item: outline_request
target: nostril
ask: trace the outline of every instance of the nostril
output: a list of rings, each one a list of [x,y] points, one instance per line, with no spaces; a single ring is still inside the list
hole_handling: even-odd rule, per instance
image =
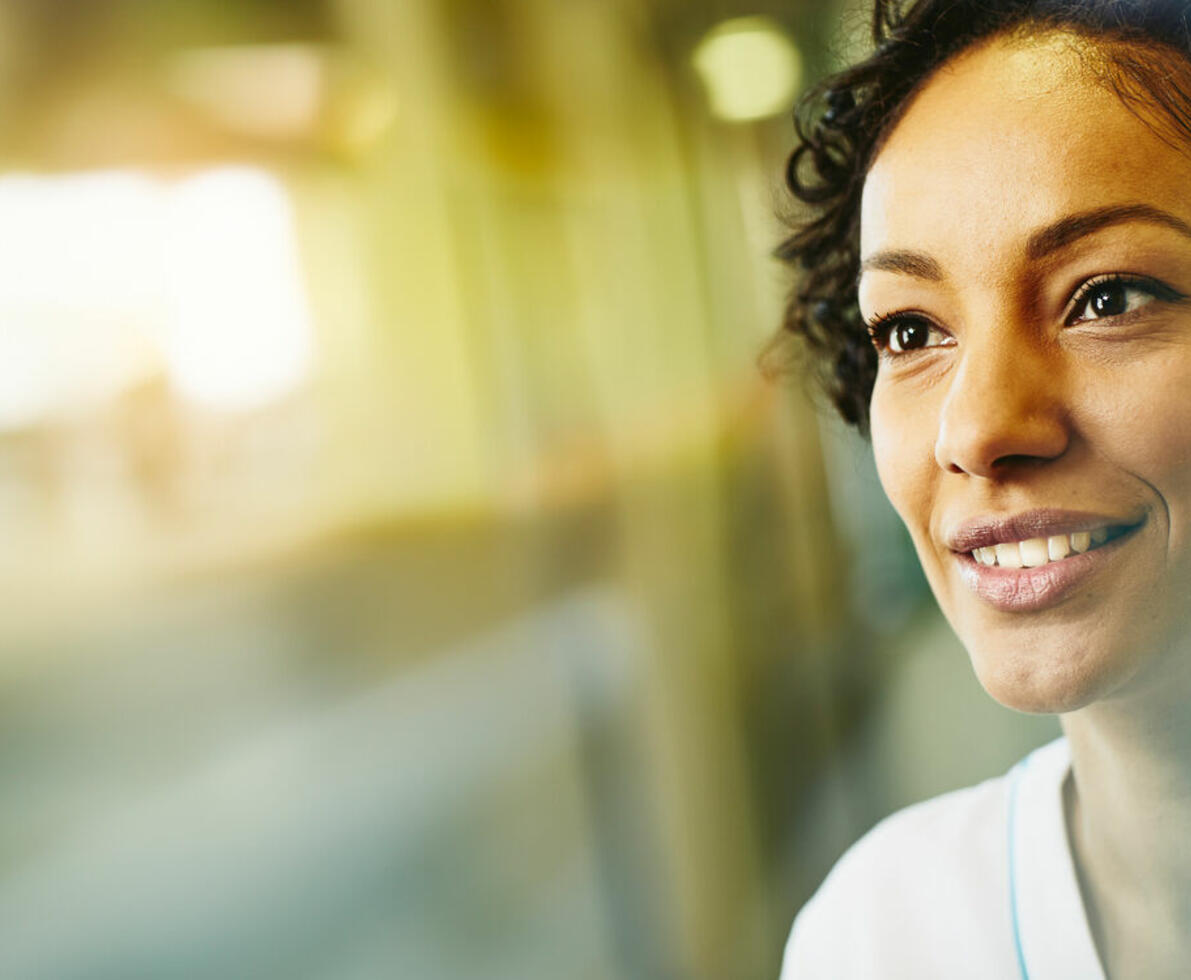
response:
[[[1039,462],[1040,457],[1022,454],[1008,454],[994,460],[994,467],[1002,469],[1017,468]]]
[[[1072,433],[1064,396],[1055,383],[1044,383],[1039,366],[1026,364],[1019,356],[1011,364],[1006,356],[979,362],[968,359],[955,377],[940,408],[934,456],[941,471],[987,478],[1004,478],[1057,459],[1066,453]],[[1027,372],[1023,369],[1032,366],[1038,369]]]
[[[936,447],[936,459],[941,468],[950,474],[965,474],[992,478],[1007,476],[1043,465],[1064,455],[1069,445],[1068,434],[1063,426],[1056,423],[1038,426],[1006,425],[998,429],[990,426],[962,433],[951,430],[950,436],[943,438]]]

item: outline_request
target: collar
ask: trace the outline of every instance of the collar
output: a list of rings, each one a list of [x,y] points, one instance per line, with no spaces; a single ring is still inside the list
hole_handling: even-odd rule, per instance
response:
[[[1011,771],[1009,790],[1009,869],[1011,912],[1021,980],[1105,980],[1089,928],[1068,839],[1063,804],[1063,784],[1070,771],[1070,752],[1065,738],[1061,738],[1033,752]]]

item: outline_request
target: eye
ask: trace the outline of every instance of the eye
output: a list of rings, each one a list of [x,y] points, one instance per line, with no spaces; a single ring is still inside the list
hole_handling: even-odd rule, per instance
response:
[[[1070,311],[1066,319],[1067,325],[1120,316],[1135,312],[1158,300],[1172,302],[1182,298],[1180,293],[1161,283],[1150,279],[1114,274],[1095,278],[1086,283],[1077,291],[1070,304]]]
[[[880,317],[868,326],[874,344],[880,352],[897,355],[934,347],[949,346],[954,343],[950,335],[922,315],[907,313],[895,313]]]

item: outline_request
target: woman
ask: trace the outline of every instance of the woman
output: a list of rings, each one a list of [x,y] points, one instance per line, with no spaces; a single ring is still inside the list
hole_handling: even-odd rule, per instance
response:
[[[908,528],[934,593],[988,693],[1013,709],[1060,714],[1065,738],[1035,753],[1005,777],[910,808],[884,822],[845,855],[794,923],[783,978],[1191,977],[1191,295],[1191,4],[1182,0],[917,0],[877,0],[874,56],[830,80],[803,103],[789,185],[812,214],[784,245],[781,256],[804,271],[785,323],[820,359],[829,393],[846,418],[870,433],[882,485]]]

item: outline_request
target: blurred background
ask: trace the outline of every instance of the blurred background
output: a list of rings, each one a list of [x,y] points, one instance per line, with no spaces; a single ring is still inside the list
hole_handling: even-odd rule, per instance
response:
[[[790,919],[848,843],[896,806],[995,774],[1058,730],[1053,721],[1012,715],[984,697],[930,600],[907,541],[880,494],[865,445],[816,407],[798,378],[765,382],[756,359],[778,322],[788,275],[773,261],[791,105],[801,88],[862,47],[865,15],[815,0],[0,0],[0,901],[0,974],[6,978],[758,979],[775,977]]]

